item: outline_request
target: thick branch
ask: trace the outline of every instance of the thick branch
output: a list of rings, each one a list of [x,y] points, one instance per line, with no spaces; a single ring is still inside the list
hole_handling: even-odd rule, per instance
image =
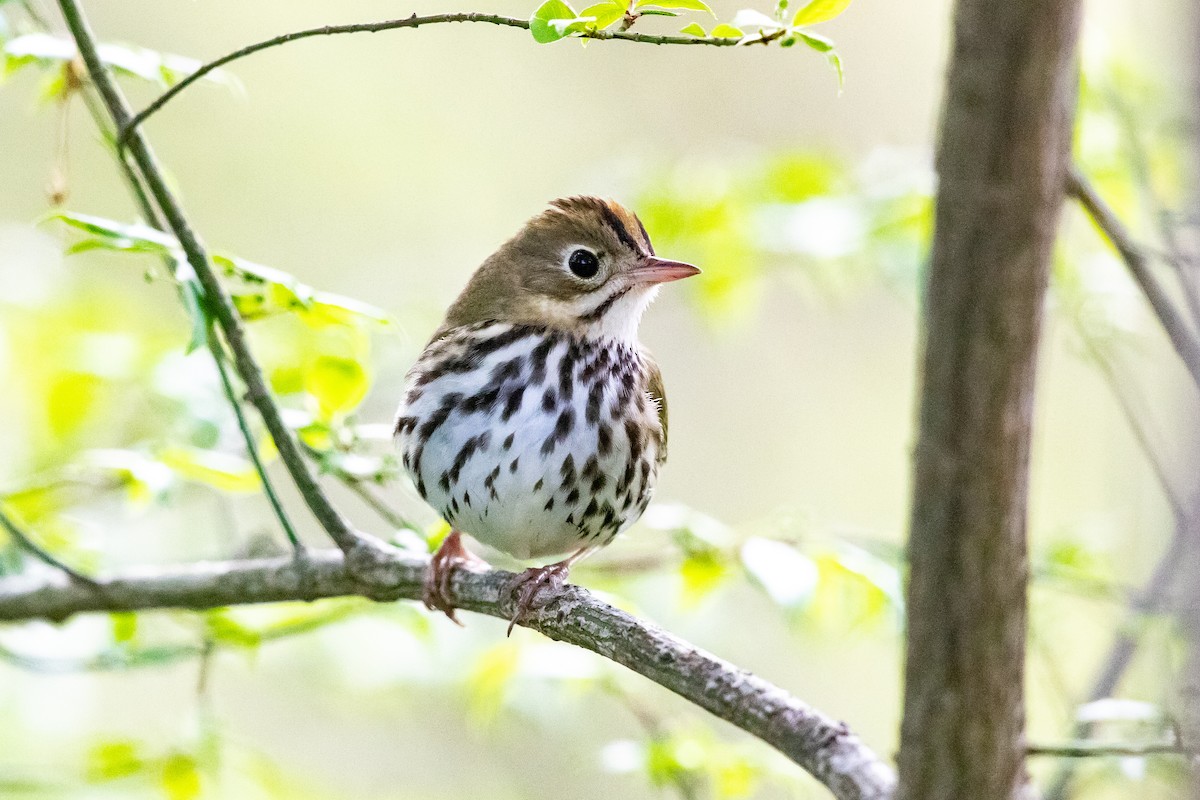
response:
[[[128,140],[129,150],[166,222],[178,240],[203,289],[208,310],[214,315],[232,352],[238,373],[247,388],[247,398],[258,409],[281,457],[301,494],[316,518],[343,551],[361,555],[364,571],[379,552],[367,543],[374,541],[357,533],[331,503],[310,471],[268,388],[262,371],[251,353],[244,329],[230,298],[212,268],[205,250],[164,177],[164,173],[148,143],[140,131],[134,130]],[[92,80],[99,92],[117,129],[125,130],[131,115],[128,104],[108,69],[100,59],[93,34],[75,0],[60,0],[60,7]]]
[[[1111,208],[1078,169],[1072,169],[1068,181],[1068,191],[1083,207],[1121,256],[1134,279],[1140,287],[1193,380],[1200,388],[1200,342],[1151,270],[1146,254],[1129,233]]]
[[[843,724],[804,704],[781,689],[666,632],[596,599],[584,589],[568,585],[544,606],[527,615],[522,624],[554,639],[580,646],[631,669],[775,747],[826,785],[838,800],[883,800],[892,796],[895,778],[891,770]],[[369,587],[356,580],[337,551],[321,551],[301,565],[289,558],[209,563],[151,570],[98,580],[99,589],[72,583],[65,575],[20,576],[0,581],[0,622],[38,618],[63,619],[80,612],[144,610],[162,608],[205,609],[235,604],[262,603],[360,594],[382,601],[420,598],[427,560],[394,552],[382,567],[390,573],[387,582]],[[460,570],[454,574],[452,585],[457,607],[508,620],[514,612],[509,587],[514,575],[499,571],[477,574]]]
[[[246,46],[207,63],[162,94],[119,129],[118,148],[124,148],[131,134],[148,118],[188,87],[220,67],[260,51],[306,38],[348,33],[370,33],[398,29],[413,29],[423,26],[446,23],[481,23],[529,30],[529,20],[483,13],[465,12],[422,16],[413,15],[406,18],[369,23],[324,26],[281,35]],[[770,41],[770,33],[744,39],[645,34],[628,31],[600,31],[581,31],[579,38],[606,40],[619,40],[658,45],[701,45],[725,47]]]

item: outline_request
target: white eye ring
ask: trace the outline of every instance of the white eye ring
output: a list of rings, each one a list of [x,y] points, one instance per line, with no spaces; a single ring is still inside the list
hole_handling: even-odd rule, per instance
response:
[[[598,274],[600,266],[600,259],[598,254],[587,248],[581,247],[575,247],[568,255],[565,262],[566,268],[576,277],[587,280],[593,278]]]

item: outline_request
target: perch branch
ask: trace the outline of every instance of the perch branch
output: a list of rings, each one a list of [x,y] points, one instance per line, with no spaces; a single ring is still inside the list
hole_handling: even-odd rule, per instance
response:
[[[258,410],[292,479],[319,523],[343,551],[353,557],[352,564],[363,579],[370,580],[369,567],[381,558],[381,545],[358,533],[332,504],[310,471],[267,386],[262,370],[252,355],[243,326],[229,296],[220,283],[205,250],[164,177],[164,172],[141,131],[133,130],[128,138],[129,150],[167,224],[178,240],[203,289],[208,310],[215,316],[233,356],[236,369],[247,389],[247,398]],[[97,88],[117,129],[124,131],[132,115],[127,102],[98,53],[95,38],[76,0],[59,0],[59,5],[93,83]]]
[[[664,630],[610,606],[579,587],[569,585],[520,623],[550,638],[579,646],[631,669],[778,749],[824,784],[838,800],[887,800],[894,792],[894,772],[842,723],[812,708],[767,681],[699,649]],[[0,581],[0,622],[44,618],[60,620],[82,612],[160,609],[206,609],[224,606],[355,595],[384,601],[420,599],[427,560],[393,550],[379,568],[388,570],[390,579],[370,586],[358,581],[338,551],[314,551],[304,564],[287,557],[247,561],[215,562],[156,569],[97,579],[102,592],[79,586],[60,574],[17,576]],[[457,607],[508,621],[514,610],[510,588],[514,575],[504,572],[471,573],[460,570],[453,575],[452,588]]]
[[[166,91],[120,127],[117,140],[118,149],[123,149],[136,129],[181,92],[213,71],[232,62],[260,51],[310,37],[363,32],[371,33],[397,29],[413,29],[423,26],[446,23],[481,23],[529,30],[530,20],[483,13],[464,12],[421,16],[415,14],[405,18],[376,22],[325,26],[284,34],[240,48],[203,65]],[[616,31],[581,31],[578,38],[605,40],[618,40],[657,45],[699,45],[727,47],[745,44],[767,43],[778,34],[765,33],[745,38],[698,37],[671,35],[653,35],[624,30]]]

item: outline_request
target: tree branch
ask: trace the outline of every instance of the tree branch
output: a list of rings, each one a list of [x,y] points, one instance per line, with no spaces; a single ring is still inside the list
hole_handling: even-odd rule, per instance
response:
[[[1171,299],[1150,269],[1149,260],[1111,208],[1098,193],[1078,168],[1072,168],[1068,178],[1068,193],[1076,199],[1119,253],[1162,325],[1172,345],[1195,383],[1200,387],[1200,342],[1191,328],[1176,309]]]
[[[895,779],[892,770],[842,723],[822,714],[774,685],[599,600],[583,588],[567,585],[545,605],[525,616],[521,624],[552,638],[582,647],[629,668],[773,746],[828,787],[838,800],[885,800],[892,797]],[[82,612],[179,608],[199,610],[229,605],[274,602],[361,594],[379,601],[420,598],[427,560],[393,550],[384,565],[390,579],[370,586],[359,582],[338,551],[315,551],[305,564],[286,558],[206,563],[150,570],[97,580],[101,591],[79,586],[58,573],[42,576],[18,576],[0,581],[0,622],[42,618],[61,620]],[[510,588],[515,575],[500,571],[473,573],[458,570],[452,578],[455,606],[508,621],[514,610]]]
[[[246,46],[207,63],[169,89],[120,127],[117,139],[118,150],[125,147],[134,131],[182,91],[220,67],[260,51],[310,37],[363,32],[371,33],[397,29],[413,29],[423,26],[447,23],[481,23],[529,30],[529,20],[483,13],[465,12],[422,16],[414,14],[409,17],[378,22],[325,26],[284,34]],[[770,42],[771,33],[746,38],[723,38],[668,35],[654,35],[624,31],[582,31],[578,38],[605,40],[618,40],[657,45],[701,45],[721,47]]]
[[[310,471],[268,388],[261,368],[253,357],[237,312],[211,266],[206,251],[166,182],[162,169],[141,131],[133,130],[128,139],[129,150],[166,222],[178,240],[203,289],[208,310],[214,315],[233,354],[235,366],[247,389],[247,399],[258,409],[280,455],[299,491],[317,520],[342,550],[352,557],[352,564],[364,579],[371,580],[370,567],[382,558],[382,546],[375,540],[358,533],[332,504]],[[75,0],[59,0],[59,5],[80,53],[117,129],[124,130],[130,121],[131,113],[127,102],[98,53],[94,35]]]

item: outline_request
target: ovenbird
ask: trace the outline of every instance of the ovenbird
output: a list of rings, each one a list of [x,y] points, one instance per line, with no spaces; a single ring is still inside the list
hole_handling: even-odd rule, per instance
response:
[[[530,609],[544,586],[560,587],[573,563],[610,542],[639,518],[650,501],[667,446],[667,412],[660,369],[636,339],[639,321],[661,284],[699,273],[693,265],[658,258],[638,217],[618,203],[591,196],[555,200],[480,265],[409,373],[394,428],[404,466],[421,496],[453,526],[433,558],[424,590],[425,604],[455,619],[449,580],[455,569],[480,567],[484,562],[463,547],[462,532],[521,560],[569,554],[559,562],[526,570],[517,578],[514,622]]]

